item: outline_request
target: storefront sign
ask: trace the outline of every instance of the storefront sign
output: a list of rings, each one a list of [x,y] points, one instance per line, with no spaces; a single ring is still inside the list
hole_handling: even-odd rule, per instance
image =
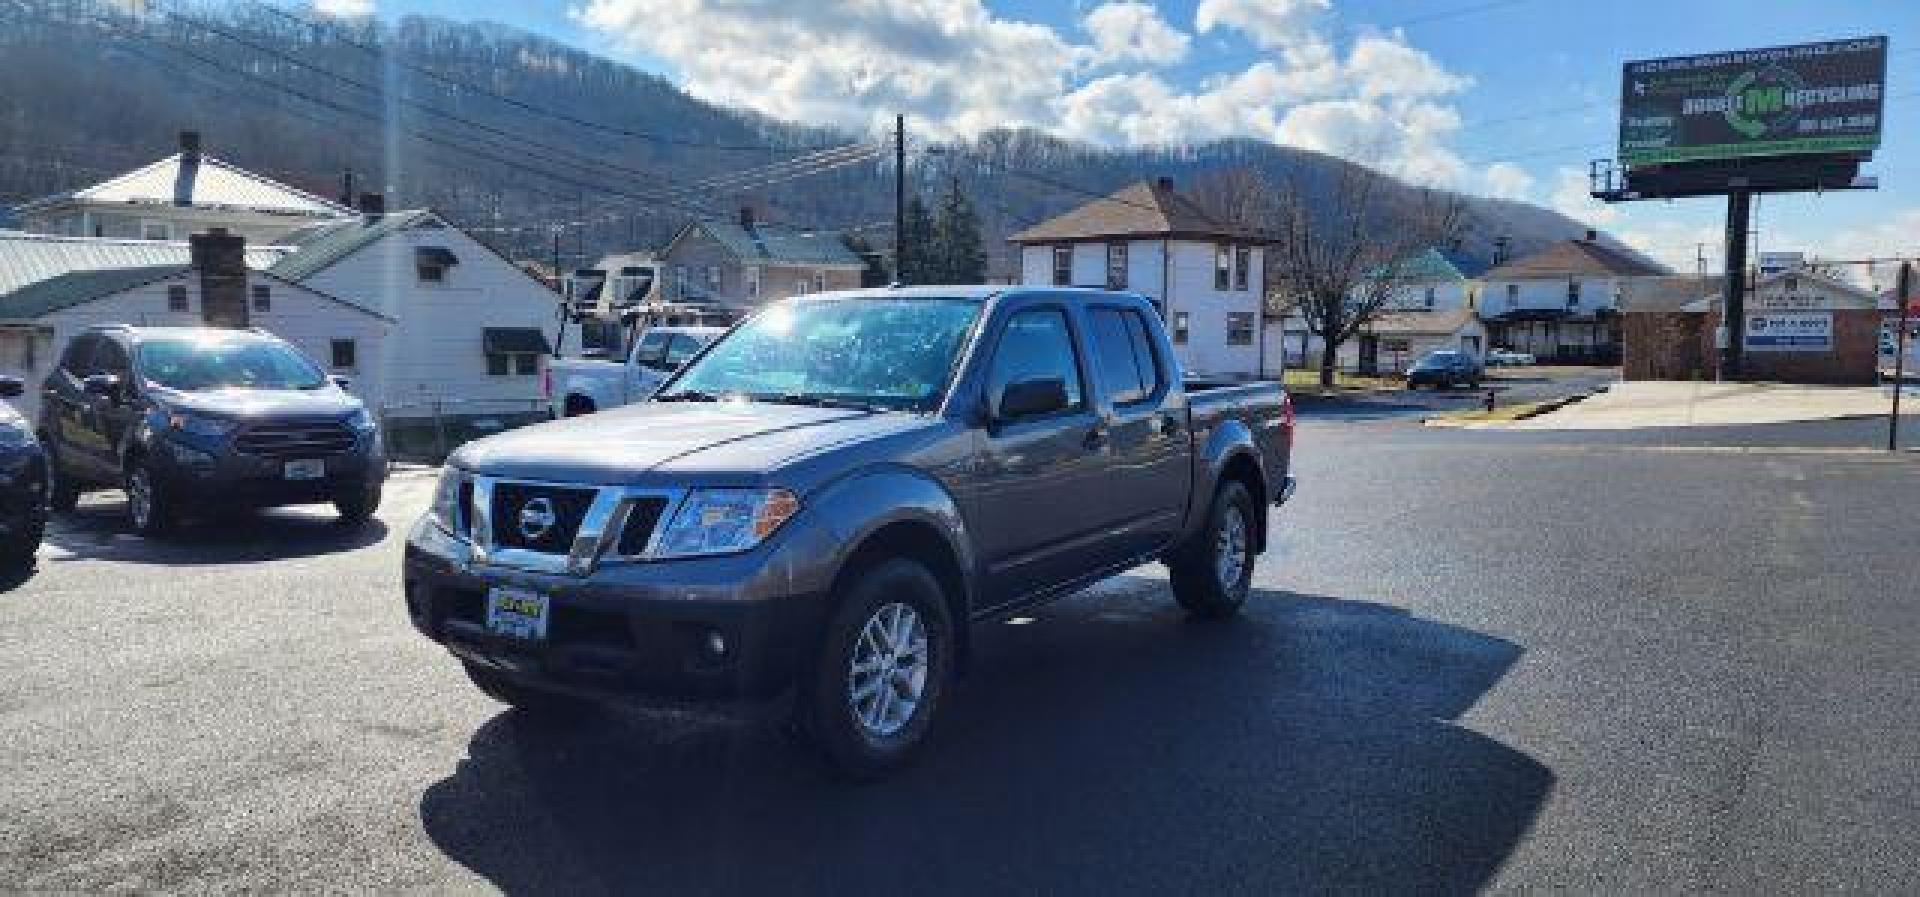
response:
[[[1832,352],[1833,315],[1829,312],[1799,312],[1756,314],[1746,316],[1745,349],[1756,352]]]

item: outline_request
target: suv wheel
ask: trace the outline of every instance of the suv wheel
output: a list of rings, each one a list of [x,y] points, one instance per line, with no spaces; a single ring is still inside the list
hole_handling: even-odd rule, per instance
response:
[[[382,486],[378,482],[369,485],[353,489],[334,496],[333,501],[342,523],[353,525],[364,524],[373,517],[382,500]]]
[[[906,764],[925,743],[951,678],[957,641],[942,585],[922,564],[906,559],[893,559],[861,571],[844,586],[826,628],[823,643],[810,676],[804,680],[796,709],[800,731],[820,748],[835,771],[852,779],[875,779]]]
[[[149,537],[163,535],[174,526],[176,513],[171,495],[149,468],[144,459],[135,459],[128,467],[125,485],[129,523],[136,534]]]
[[[1238,612],[1249,594],[1255,558],[1256,506],[1244,485],[1237,481],[1226,481],[1219,486],[1212,502],[1206,527],[1168,563],[1173,592],[1178,603],[1190,613],[1202,618],[1225,618]]]
[[[46,460],[48,483],[48,505],[51,512],[66,514],[75,510],[80,494],[78,481],[62,471],[60,463],[52,442],[43,435],[41,441],[47,448]]]

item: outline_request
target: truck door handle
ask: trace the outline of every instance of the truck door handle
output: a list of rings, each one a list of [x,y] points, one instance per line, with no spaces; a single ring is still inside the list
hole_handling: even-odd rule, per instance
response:
[[[1164,436],[1177,434],[1180,430],[1180,424],[1176,417],[1170,414],[1164,414],[1156,417],[1157,424],[1156,429],[1159,434]]]
[[[1109,442],[1110,430],[1105,424],[1100,424],[1089,430],[1083,442],[1084,446],[1090,450],[1097,449],[1105,446]]]

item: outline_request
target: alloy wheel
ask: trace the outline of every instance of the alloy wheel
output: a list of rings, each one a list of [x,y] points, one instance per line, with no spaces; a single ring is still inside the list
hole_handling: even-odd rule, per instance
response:
[[[925,696],[931,665],[927,629],[919,613],[906,603],[893,602],[879,606],[864,624],[851,656],[847,680],[849,709],[868,738],[888,738],[898,733],[910,723]]]

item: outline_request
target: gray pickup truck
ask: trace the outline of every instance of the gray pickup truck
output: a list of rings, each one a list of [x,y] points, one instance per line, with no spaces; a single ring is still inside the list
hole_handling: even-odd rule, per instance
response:
[[[1184,384],[1156,309],[1138,294],[1031,287],[930,287],[821,294],[773,304],[702,350],[648,402],[471,442],[449,460],[428,513],[412,530],[403,560],[406,604],[414,626],[457,656],[479,689],[530,714],[621,698],[679,705],[790,699],[794,726],[842,773],[873,777],[906,761],[923,742],[967,656],[970,624],[1007,617],[1148,561],[1166,562],[1176,601],[1198,617],[1228,617],[1247,599],[1255,559],[1269,542],[1267,507],[1291,495],[1292,404],[1277,383]]]

